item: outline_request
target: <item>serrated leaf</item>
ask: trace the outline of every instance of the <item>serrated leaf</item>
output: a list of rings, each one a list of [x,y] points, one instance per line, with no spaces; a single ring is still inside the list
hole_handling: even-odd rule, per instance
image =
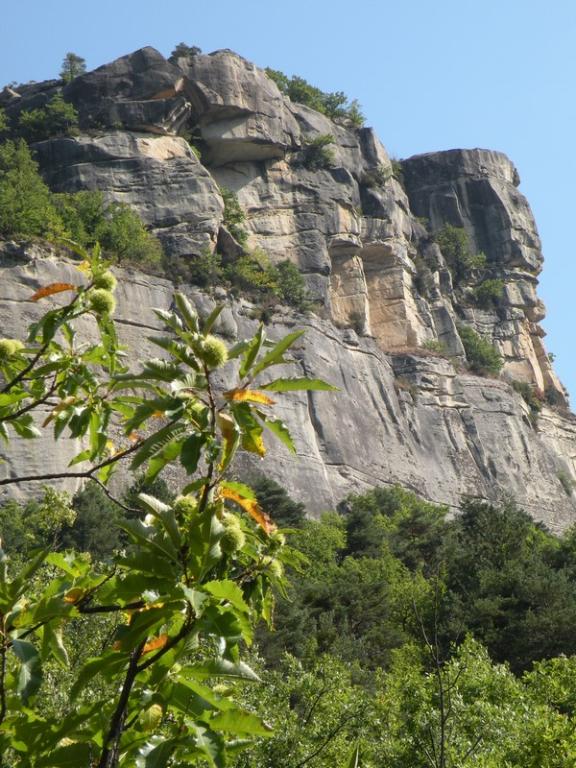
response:
[[[219,713],[210,720],[211,728],[240,736],[245,735],[268,737],[272,736],[272,728],[264,723],[258,716],[240,709],[236,708]]]
[[[319,379],[299,378],[280,378],[266,384],[260,385],[263,390],[278,392],[299,391],[338,391],[338,388]]]
[[[198,316],[195,309],[186,296],[179,292],[174,292],[174,302],[190,331],[194,332],[198,332]]]
[[[206,335],[211,331],[213,327],[220,315],[224,308],[224,305],[217,305],[203,322],[202,327],[202,333]]]
[[[296,449],[295,447],[288,429],[284,423],[279,419],[271,420],[265,419],[263,424],[294,454],[296,454]]]
[[[31,296],[30,301],[35,302],[43,298],[63,292],[70,291],[76,291],[78,287],[70,283],[56,282],[43,287],[39,289]]]
[[[218,599],[226,600],[235,608],[244,613],[249,613],[249,607],[245,601],[243,593],[240,587],[233,581],[226,579],[208,582],[203,585],[203,589]]]
[[[12,649],[20,663],[20,667],[18,675],[17,690],[25,703],[40,687],[42,680],[42,669],[38,652],[33,644],[25,640],[12,640]]]
[[[263,344],[265,339],[264,325],[260,324],[258,331],[252,339],[248,341],[243,355],[243,359],[239,369],[239,374],[241,378],[244,378],[250,371]]]
[[[131,469],[136,469],[164,447],[168,443],[173,439],[184,432],[186,428],[182,423],[176,422],[171,422],[156,432],[144,441],[140,449],[136,454],[131,464]]]
[[[253,376],[255,376],[262,371],[270,366],[286,362],[282,354],[293,345],[296,340],[302,336],[304,332],[303,330],[299,330],[288,335],[281,340],[257,363],[252,372]]]
[[[234,402],[252,402],[265,405],[272,405],[276,402],[264,393],[258,391],[238,388],[224,392],[223,395],[227,400]]]
[[[190,436],[183,442],[180,454],[180,460],[182,465],[186,470],[187,474],[192,475],[197,469],[203,446],[206,440],[206,436],[202,433],[198,433]]]

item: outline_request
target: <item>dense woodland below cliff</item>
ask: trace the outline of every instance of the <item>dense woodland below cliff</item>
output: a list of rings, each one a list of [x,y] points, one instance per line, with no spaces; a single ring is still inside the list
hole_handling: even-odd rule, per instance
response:
[[[505,156],[484,150],[458,150],[391,162],[353,99],[324,93],[301,78],[258,68],[227,50],[206,55],[182,43],[168,60],[149,47],[89,73],[69,54],[59,80],[6,87],[0,95],[0,315],[7,338],[0,340],[0,430],[5,443],[3,485],[20,488],[18,499],[1,498],[0,738],[11,766],[222,766],[382,768],[530,767],[569,768],[576,760],[576,540],[574,530],[574,420],[541,339],[543,308],[535,292],[541,257],[536,229],[513,166]],[[117,485],[107,486],[118,439],[134,464]],[[280,364],[281,378],[252,393],[252,373]],[[114,722],[132,671],[142,679],[134,701]],[[16,482],[23,474],[55,480],[42,491]],[[240,362],[240,386],[223,371],[229,357]],[[90,461],[82,484],[73,473]],[[59,294],[72,291],[71,305],[59,303]],[[133,394],[116,395],[127,380]],[[266,415],[273,405],[283,420]],[[148,672],[148,657],[161,671]]]

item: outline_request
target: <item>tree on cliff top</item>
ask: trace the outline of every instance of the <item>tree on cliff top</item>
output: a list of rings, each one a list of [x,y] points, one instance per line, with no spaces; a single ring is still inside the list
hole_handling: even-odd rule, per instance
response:
[[[60,77],[67,83],[71,82],[73,79],[86,72],[86,63],[84,58],[72,52],[69,52],[65,55],[60,73]]]

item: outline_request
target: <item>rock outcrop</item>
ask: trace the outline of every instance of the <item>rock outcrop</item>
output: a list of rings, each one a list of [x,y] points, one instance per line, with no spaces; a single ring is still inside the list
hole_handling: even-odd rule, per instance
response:
[[[232,259],[243,250],[226,227],[221,187],[234,191],[246,215],[248,247],[263,249],[274,263],[288,259],[299,267],[316,302],[315,314],[304,317],[276,307],[270,333],[278,335],[297,324],[309,330],[296,358],[303,371],[328,379],[341,388],[339,395],[312,394],[295,399],[284,415],[295,434],[299,455],[297,462],[274,449],[269,470],[315,513],[334,505],[350,490],[399,481],[427,498],[456,508],[463,493],[494,499],[509,492],[536,517],[558,531],[576,520],[576,505],[558,478],[567,474],[576,480],[576,424],[544,347],[540,325],[545,310],[535,291],[542,258],[536,227],[513,164],[501,153],[475,149],[427,154],[393,164],[372,128],[356,128],[344,119],[336,121],[284,97],[266,73],[228,50],[168,61],[148,47],[73,80],[63,91],[78,109],[82,132],[78,137],[54,138],[34,145],[43,173],[54,191],[100,189],[108,200],[129,203],[162,241],[168,258],[193,259],[218,248]],[[7,331],[21,334],[28,321],[30,288],[55,278],[67,265],[9,242],[0,249],[1,282],[0,319]],[[141,355],[143,330],[154,330],[149,307],[170,305],[170,282],[130,272],[122,279],[118,319],[127,344]],[[468,373],[459,326],[470,326],[497,347],[505,363],[499,379]],[[48,102],[60,84],[52,82],[3,91],[0,98],[9,115]],[[441,236],[448,226],[462,232],[476,265],[457,275]],[[226,309],[221,330],[230,338],[249,334],[255,309],[241,300]],[[314,169],[305,160],[315,137],[330,136],[332,158]],[[537,420],[512,383],[528,383],[544,403]],[[7,460],[5,472],[25,460],[17,446]],[[481,301],[479,287],[490,280],[495,294]],[[202,307],[213,300],[189,286],[195,301]],[[65,463],[65,444],[53,456]]]

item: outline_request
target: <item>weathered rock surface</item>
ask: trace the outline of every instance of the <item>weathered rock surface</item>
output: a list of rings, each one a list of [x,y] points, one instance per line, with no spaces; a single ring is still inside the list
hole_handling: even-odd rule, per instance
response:
[[[566,495],[557,475],[565,471],[576,481],[576,421],[565,409],[565,393],[552,368],[542,341],[544,308],[535,291],[543,259],[536,227],[513,164],[501,153],[475,149],[421,155],[393,165],[374,131],[330,119],[283,96],[264,72],[229,50],[166,61],[156,50],[147,47],[74,80],[63,92],[77,106],[84,131],[76,138],[56,138],[34,146],[45,177],[53,190],[101,189],[108,200],[129,203],[162,240],[168,258],[195,259],[207,248],[233,260],[242,252],[225,223],[220,186],[234,190],[245,213],[249,248],[261,247],[275,263],[288,258],[299,267],[317,303],[316,317],[277,313],[270,333],[279,335],[295,324],[309,329],[296,357],[303,371],[331,380],[342,392],[291,398],[284,414],[295,435],[300,455],[296,462],[275,448],[267,468],[315,513],[333,505],[349,490],[398,481],[430,499],[456,507],[463,493],[494,499],[506,492],[556,530],[576,520],[576,502]],[[1,251],[0,321],[7,332],[22,333],[34,309],[24,300],[34,286],[57,279],[70,267],[42,257],[37,247],[5,243]],[[149,306],[170,306],[170,283],[129,272],[121,282],[118,319],[125,341],[140,354],[147,354],[141,338],[153,327]],[[465,354],[457,326],[469,324],[497,347],[505,361],[500,379],[481,378],[465,372]],[[435,238],[447,224],[465,229],[471,253],[485,253],[486,266],[457,282]],[[0,103],[11,114],[45,104],[62,84],[52,81],[1,91]],[[65,465],[70,446],[49,451],[38,443],[28,459],[18,444],[3,471],[48,460]],[[245,302],[225,311],[222,330],[230,337],[248,335],[253,327]],[[525,381],[561,408],[544,407],[535,423],[527,405],[509,382]],[[315,171],[306,167],[306,152],[315,136],[332,135],[332,160]],[[474,298],[480,279],[502,280],[503,290],[499,300],[482,304]],[[190,288],[200,307],[211,300]],[[201,161],[187,143],[190,139],[201,149]],[[428,350],[440,343],[443,355]]]
[[[373,339],[359,338],[346,329],[337,329],[328,321],[287,312],[275,315],[268,331],[276,339],[298,326],[307,330],[294,355],[298,367],[291,373],[325,378],[340,388],[338,393],[314,392],[279,396],[278,413],[288,424],[299,452],[296,459],[270,437],[266,469],[315,514],[332,507],[348,492],[395,481],[434,501],[456,508],[462,495],[470,494],[496,500],[505,493],[512,494],[531,514],[554,530],[562,530],[574,520],[576,504],[565,492],[557,475],[561,470],[573,475],[576,457],[576,419],[545,408],[534,427],[523,399],[505,382],[455,372],[451,363],[439,357],[420,357],[409,354],[386,355]],[[38,286],[61,280],[79,283],[80,273],[70,264],[56,258],[41,258],[35,247],[0,257],[0,322],[7,335],[19,333],[42,309],[27,300]],[[150,307],[170,308],[173,288],[170,282],[132,272],[120,272],[116,318],[122,341],[132,350],[133,361],[158,352],[145,338],[162,330]],[[49,438],[13,444],[0,470],[5,476],[24,466],[31,472],[61,471],[79,447],[64,439],[55,449]],[[225,312],[218,330],[228,337],[248,337],[257,327],[245,302],[235,302]],[[187,287],[186,291],[202,312],[208,312],[215,303],[196,289]],[[95,330],[88,320],[81,331],[90,336]],[[260,465],[252,464],[248,469],[258,473]]]

